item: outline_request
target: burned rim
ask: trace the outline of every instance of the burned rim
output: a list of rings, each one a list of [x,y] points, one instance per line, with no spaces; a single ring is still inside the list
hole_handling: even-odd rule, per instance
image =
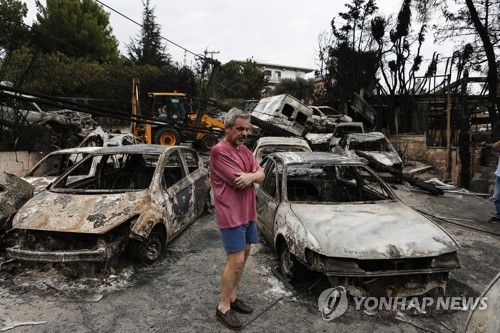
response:
[[[165,244],[165,238],[163,234],[160,229],[155,229],[150,233],[149,237],[142,241],[132,239],[130,245],[130,253],[135,259],[144,264],[149,264],[153,263],[159,259],[164,252]]]
[[[288,249],[288,247],[285,242],[280,248],[279,256],[280,258],[280,269],[281,273],[285,279],[289,282],[291,282],[295,280],[294,271],[295,257]]]

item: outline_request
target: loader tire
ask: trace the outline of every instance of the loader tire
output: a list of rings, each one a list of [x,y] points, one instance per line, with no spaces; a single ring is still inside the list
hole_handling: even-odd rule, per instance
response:
[[[181,143],[181,138],[179,132],[175,129],[167,127],[162,127],[164,128],[160,128],[156,129],[153,139],[153,143],[163,145],[169,146],[178,145]]]
[[[200,141],[200,145],[201,149],[205,151],[209,151],[217,144],[219,140],[218,139],[215,135],[209,134],[207,134],[203,136]]]

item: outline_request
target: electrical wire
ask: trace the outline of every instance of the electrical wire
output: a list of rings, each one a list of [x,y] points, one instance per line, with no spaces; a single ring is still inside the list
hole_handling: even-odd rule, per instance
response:
[[[94,0],[98,3],[116,13],[126,19],[142,28],[143,28],[143,25],[139,23],[127,16],[115,9],[109,6],[98,0]],[[182,46],[160,35],[159,37],[168,42],[178,47],[186,52],[191,54],[196,57],[205,58],[207,58],[203,55],[197,54]]]

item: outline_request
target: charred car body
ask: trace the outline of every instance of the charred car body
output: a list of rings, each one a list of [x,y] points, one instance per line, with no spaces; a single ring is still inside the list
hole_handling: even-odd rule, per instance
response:
[[[138,144],[143,143],[139,138],[135,136],[131,133],[112,133],[106,132],[99,126],[87,135],[77,147],[103,147],[120,146]]]
[[[332,286],[343,286],[354,296],[374,295],[393,296],[420,295],[434,288],[445,288],[449,271],[459,267],[456,242],[438,226],[401,202],[383,180],[361,161],[327,153],[308,153],[289,152],[269,154],[265,164],[266,179],[257,189],[257,224],[263,235],[274,247],[279,256],[281,272],[287,280],[293,281],[305,271],[309,270],[319,272],[327,276]]]
[[[102,147],[82,147],[80,148],[71,148],[54,151],[44,157],[22,178],[35,187],[35,195],[43,190],[60,176],[65,173],[68,169],[81,160],[90,153],[96,151]]]
[[[204,211],[210,186],[207,169],[203,166],[196,152],[189,147],[150,145],[132,145],[119,147],[103,148],[88,155],[59,178],[46,190],[39,193],[24,205],[14,218],[9,235],[14,245],[7,249],[7,256],[23,261],[68,263],[73,262],[106,262],[111,258],[127,251],[131,256],[144,263],[151,263],[159,258],[166,244],[200,216]]]
[[[341,139],[346,135],[352,133],[364,133],[365,131],[364,126],[362,122],[352,122],[348,123],[338,123],[334,129],[332,133],[329,145],[330,150],[335,151],[334,149],[338,144]]]
[[[334,148],[334,152],[341,155],[354,158],[359,157],[356,152],[358,151],[369,156],[382,165],[389,166],[401,172],[403,168],[403,161],[396,150],[384,134],[379,132],[368,132],[366,133],[353,133],[345,135],[340,141],[338,145]],[[367,162],[372,168],[377,169],[377,165],[373,165]]]
[[[268,154],[276,152],[294,151],[311,152],[311,149],[307,141],[301,138],[295,137],[262,137],[257,140],[253,153],[253,154],[258,162],[260,163]]]

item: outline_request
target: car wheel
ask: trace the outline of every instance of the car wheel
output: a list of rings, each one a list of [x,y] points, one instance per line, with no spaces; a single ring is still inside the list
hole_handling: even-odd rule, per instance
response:
[[[151,264],[158,260],[164,252],[165,244],[165,237],[160,229],[153,229],[149,235],[145,240],[141,241],[135,239],[131,239],[130,246],[130,254],[138,261],[144,264]]]
[[[280,248],[279,257],[279,261],[280,269],[281,273],[285,279],[289,282],[296,282],[302,279],[304,275],[304,266],[296,259],[295,255],[290,252],[286,243],[284,243]]]

